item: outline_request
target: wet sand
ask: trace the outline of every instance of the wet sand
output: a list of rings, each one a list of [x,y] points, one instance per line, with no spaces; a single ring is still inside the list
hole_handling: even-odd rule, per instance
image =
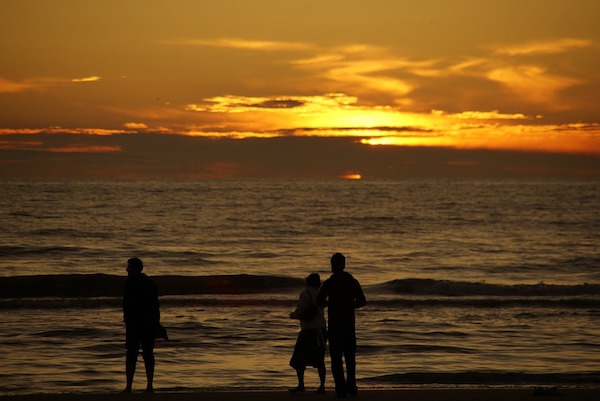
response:
[[[354,399],[358,401],[399,401],[403,400],[418,401],[526,401],[596,401],[600,399],[600,388],[590,388],[582,389],[572,388],[537,391],[532,387],[516,389],[495,388],[457,389],[405,389],[383,390],[363,390]],[[0,396],[0,401],[111,401],[115,400],[154,401],[278,401],[311,401],[332,400],[336,399],[333,391],[323,394],[318,394],[311,392],[293,394],[282,390],[275,391],[253,391],[181,392],[158,392],[151,394],[136,392],[129,394],[110,393],[94,394],[90,393],[80,394],[45,394]]]

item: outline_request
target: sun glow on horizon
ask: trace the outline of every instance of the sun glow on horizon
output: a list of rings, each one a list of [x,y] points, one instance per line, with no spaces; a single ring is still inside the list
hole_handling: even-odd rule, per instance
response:
[[[340,178],[348,180],[361,180],[362,178],[361,174],[357,173],[348,173],[341,176],[340,177]]]

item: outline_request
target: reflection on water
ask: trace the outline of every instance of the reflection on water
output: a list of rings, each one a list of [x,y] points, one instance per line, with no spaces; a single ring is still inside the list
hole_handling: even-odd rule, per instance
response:
[[[593,311],[514,307],[496,308],[427,307],[393,309],[375,303],[358,312],[358,380],[411,372],[431,373],[482,372],[568,373],[598,371],[598,340],[599,333]],[[157,365],[155,381],[157,389],[219,389],[286,388],[295,383],[295,372],[288,365],[298,328],[298,324],[287,317],[289,307],[247,306],[201,308],[193,307],[163,307],[163,323],[168,327],[171,341],[159,340],[156,349]],[[115,391],[124,386],[124,337],[120,309],[28,310],[26,314],[1,311],[0,345],[3,351],[0,357],[1,393],[81,391]],[[317,372],[307,371],[307,385],[318,383]]]
[[[414,372],[511,372],[540,373],[599,372],[599,290],[583,283],[600,283],[598,247],[600,180],[483,180],[332,181],[192,180],[187,181],[45,181],[3,182],[0,194],[0,270],[4,276],[38,275],[35,280],[44,289],[44,274],[83,274],[99,273],[125,276],[125,260],[135,255],[143,259],[150,276],[177,275],[175,288],[190,276],[238,275],[285,276],[283,283],[300,280],[313,271],[327,277],[332,252],[345,252],[349,271],[359,279],[370,302],[358,315],[358,378],[362,383],[390,385],[382,376]],[[299,293],[277,284],[252,295],[166,297],[162,305],[162,317],[172,340],[157,344],[157,388],[285,388],[296,382],[295,373],[288,365],[299,326],[286,317]],[[113,296],[105,299],[0,299],[0,393],[120,390],[124,385],[124,338],[119,296],[100,291],[96,296]],[[87,292],[102,287],[92,280],[83,290]],[[238,280],[237,294],[246,283]]]

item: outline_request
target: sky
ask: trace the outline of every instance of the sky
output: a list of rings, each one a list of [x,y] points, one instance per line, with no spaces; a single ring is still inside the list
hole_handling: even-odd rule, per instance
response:
[[[162,1],[152,0],[22,0],[0,2],[0,178],[331,178],[366,179],[428,177],[600,177],[600,7],[598,0],[368,0],[276,0]]]

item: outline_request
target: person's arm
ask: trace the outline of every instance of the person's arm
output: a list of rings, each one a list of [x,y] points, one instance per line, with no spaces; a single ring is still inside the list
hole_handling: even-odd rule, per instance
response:
[[[122,305],[123,313],[123,320],[126,324],[128,321],[129,313],[129,296],[128,283],[126,282],[124,286],[123,295]]]
[[[160,307],[158,293],[158,288],[155,282],[151,281],[152,296],[152,300],[153,320],[154,320],[156,324],[160,324]]]
[[[366,298],[362,289],[358,281],[355,281],[356,284],[354,306],[355,309],[363,308],[366,304]]]
[[[290,314],[290,318],[295,319],[299,319],[302,314],[308,306],[310,301],[308,297],[308,294],[306,290],[305,290],[300,293],[300,294],[298,303],[296,309],[292,312]]]
[[[328,306],[328,302],[327,299],[329,295],[329,288],[328,281],[325,281],[325,282],[319,291],[317,296],[316,301],[317,306],[323,308]]]

